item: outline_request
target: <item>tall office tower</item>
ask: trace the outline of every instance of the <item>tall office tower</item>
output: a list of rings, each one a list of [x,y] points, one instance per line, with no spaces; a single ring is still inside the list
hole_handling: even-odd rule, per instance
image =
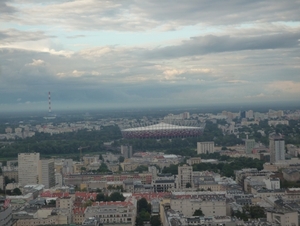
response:
[[[188,183],[189,184],[193,187],[193,170],[192,166],[184,165],[178,167],[178,188],[186,188]]]
[[[246,151],[245,149],[246,154],[251,154],[253,149],[255,146],[255,140],[253,139],[246,139],[245,142],[245,147]]]
[[[38,184],[39,182],[39,166],[40,154],[38,153],[19,153],[18,156],[18,176],[20,185],[23,186],[30,184]]]
[[[269,137],[270,161],[270,163],[275,163],[281,160],[285,160],[285,143],[284,138],[280,135],[274,134]]]
[[[246,118],[250,119],[254,118],[254,114],[253,110],[250,110],[246,112]]]
[[[246,111],[241,111],[240,114],[240,118],[246,118]]]
[[[44,185],[46,189],[48,189],[55,186],[55,173],[54,160],[52,159],[45,159],[39,161],[39,184],[43,184]]]
[[[121,153],[124,157],[125,158],[131,158],[133,153],[132,152],[132,146],[121,145]]]
[[[214,153],[214,142],[197,142],[197,154],[201,154]]]

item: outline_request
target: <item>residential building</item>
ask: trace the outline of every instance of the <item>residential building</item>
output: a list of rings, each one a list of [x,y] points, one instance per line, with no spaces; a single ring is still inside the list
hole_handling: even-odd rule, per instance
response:
[[[255,145],[255,140],[253,139],[246,139],[245,142],[245,150],[246,154],[252,154],[252,150],[254,149]]]
[[[197,142],[197,154],[201,154],[214,153],[214,142]]]
[[[281,160],[285,160],[285,142],[282,136],[278,135],[271,135],[269,139],[270,157],[270,163],[275,163]]]
[[[18,176],[20,185],[23,186],[27,184],[38,184],[39,182],[39,166],[40,154],[38,153],[19,153],[18,156]]]
[[[188,165],[192,165],[201,163],[201,158],[199,157],[193,157],[189,159],[188,158],[187,163]]]
[[[193,170],[192,166],[189,166],[185,164],[186,165],[180,166],[178,168],[178,188],[180,189],[188,187],[189,184],[192,188],[193,186]]]
[[[85,211],[85,219],[88,219],[90,217],[95,217],[99,218],[101,223],[105,225],[107,224],[111,224],[117,226],[130,226],[128,225],[134,226],[135,224],[136,212],[136,202],[133,203],[129,201],[125,201],[123,202],[97,202],[92,206],[87,207]]]
[[[204,215],[209,216],[226,216],[226,199],[225,194],[210,192],[173,192],[170,201],[170,208],[176,211],[179,211],[185,215],[185,216],[189,217],[193,216],[195,211],[201,209]]]
[[[131,158],[133,154],[132,147],[133,146],[129,146],[121,145],[121,153],[124,157],[125,158]]]
[[[299,226],[298,219],[298,212],[285,209],[271,209],[267,210],[267,221],[281,226]]]

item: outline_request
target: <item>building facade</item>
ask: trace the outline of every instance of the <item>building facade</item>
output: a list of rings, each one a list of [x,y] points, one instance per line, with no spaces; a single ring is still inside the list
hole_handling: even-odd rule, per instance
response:
[[[178,188],[180,189],[189,187],[189,184],[192,188],[193,186],[193,170],[192,166],[184,165],[178,167]]]
[[[43,184],[45,187],[47,189],[55,186],[55,173],[54,164],[54,160],[50,159],[44,159],[46,160],[41,160],[39,161],[40,165],[39,170],[39,184]]]
[[[39,182],[39,166],[40,154],[38,153],[19,153],[18,156],[18,176],[20,185],[23,186],[29,184],[38,184]]]
[[[271,136],[270,136],[269,140],[270,156],[270,163],[275,163],[281,160],[285,160],[285,143],[284,139],[281,136],[275,135]]]
[[[214,153],[214,142],[197,142],[197,154],[203,154]]]

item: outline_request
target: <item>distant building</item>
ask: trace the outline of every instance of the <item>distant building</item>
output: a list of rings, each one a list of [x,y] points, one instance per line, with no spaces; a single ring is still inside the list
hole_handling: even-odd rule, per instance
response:
[[[285,209],[269,209],[271,210],[267,210],[267,221],[271,223],[275,223],[276,225],[285,226],[299,226],[298,219],[298,213],[299,212]]]
[[[255,145],[255,140],[253,139],[249,139],[245,140],[245,148],[246,154],[251,154],[253,149],[254,149]]]
[[[271,135],[269,139],[270,158],[270,163],[275,163],[281,160],[285,160],[285,141],[282,136],[278,135]]]
[[[40,154],[38,153],[19,153],[18,156],[18,176],[20,185],[23,186],[29,184],[38,184],[39,182],[39,166]]]
[[[203,154],[214,153],[214,142],[197,142],[197,154]]]
[[[183,165],[178,167],[178,187],[179,189],[184,188],[186,188],[189,183],[193,188],[193,170],[192,166]]]
[[[124,158],[131,158],[133,154],[132,147],[133,146],[129,146],[121,145],[121,154],[122,154]]]
[[[186,161],[188,165],[192,165],[201,163],[201,158],[199,157],[193,157],[191,158]]]
[[[45,187],[47,189],[55,186],[55,175],[54,164],[54,160],[52,159],[44,159],[46,160],[41,160],[39,161],[40,165],[39,172],[39,184],[43,184]]]

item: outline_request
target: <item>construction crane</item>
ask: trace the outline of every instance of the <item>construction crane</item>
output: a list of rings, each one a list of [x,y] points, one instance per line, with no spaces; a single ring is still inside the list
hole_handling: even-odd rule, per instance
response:
[[[78,149],[80,152],[80,161],[79,159],[80,163],[82,163],[82,149],[90,148],[88,147],[90,146],[81,147],[81,145]]]

